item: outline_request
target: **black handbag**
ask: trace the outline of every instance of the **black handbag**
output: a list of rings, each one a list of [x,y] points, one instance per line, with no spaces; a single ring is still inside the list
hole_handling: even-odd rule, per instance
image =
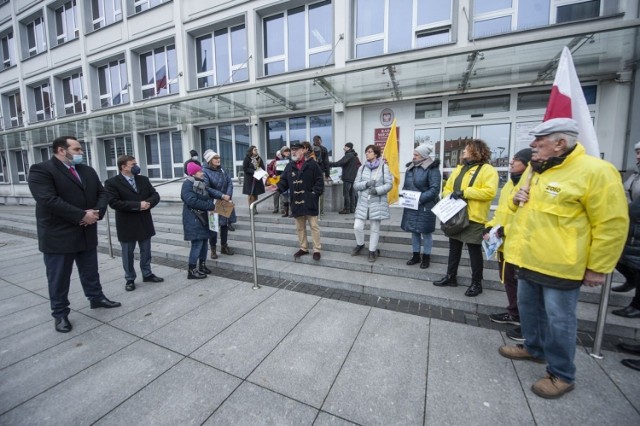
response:
[[[468,205],[467,205],[453,216],[447,222],[441,223],[441,228],[445,235],[450,237],[460,233],[469,226],[469,222]],[[468,187],[472,187],[478,175],[483,164],[480,164],[476,171],[471,179]],[[460,191],[462,178],[464,174],[461,174],[454,184],[454,191]]]

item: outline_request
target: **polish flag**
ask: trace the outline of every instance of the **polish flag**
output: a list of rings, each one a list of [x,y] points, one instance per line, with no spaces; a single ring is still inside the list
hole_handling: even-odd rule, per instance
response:
[[[580,82],[577,75],[569,48],[565,46],[562,51],[549,100],[543,121],[555,118],[572,118],[577,122],[579,131],[578,140],[585,148],[587,154],[600,158],[600,151],[595,130]]]
[[[156,72],[155,81],[156,79],[156,94],[160,94],[159,93],[161,89],[166,89],[167,85],[167,81],[166,68],[164,65]]]

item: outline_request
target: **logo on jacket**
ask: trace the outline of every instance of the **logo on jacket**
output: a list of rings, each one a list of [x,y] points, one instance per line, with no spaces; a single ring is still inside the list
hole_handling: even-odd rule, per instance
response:
[[[554,197],[558,195],[561,191],[561,187],[559,183],[553,182],[550,183],[546,185],[545,191],[549,194]]]

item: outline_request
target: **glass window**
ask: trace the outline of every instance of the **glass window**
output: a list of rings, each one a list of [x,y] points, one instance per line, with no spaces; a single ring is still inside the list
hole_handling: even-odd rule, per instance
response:
[[[140,55],[141,79],[143,83],[142,88],[142,95],[143,99],[175,93],[179,90],[178,84],[177,65],[176,51],[174,45],[168,45]]]
[[[178,177],[183,176],[184,172],[182,158],[182,141],[180,132],[160,132],[145,135],[145,149],[147,160],[148,178],[163,179],[172,179]]]
[[[442,116],[442,104],[441,100],[436,102],[432,102],[420,103],[416,104],[415,119],[437,118]]]
[[[287,126],[287,120],[272,120],[265,123],[265,126],[267,134],[267,158],[275,158],[275,153],[283,147],[289,145],[288,141],[286,128]]]
[[[265,123],[267,144],[267,151],[266,156],[270,159],[275,158],[275,152],[285,146],[289,146],[293,143],[298,142],[307,141],[311,142],[316,135],[320,136],[324,146],[331,157],[333,154],[333,137],[332,118],[331,114],[319,114],[313,115],[276,120],[272,120]]]
[[[0,39],[0,45],[2,61],[3,61],[2,69],[6,69],[16,64],[15,53],[15,48],[14,43],[13,32],[10,32],[3,35]]]
[[[15,150],[14,153],[14,157],[16,164],[16,168],[19,182],[27,182],[28,168],[29,170],[28,152],[25,150]]]
[[[521,1],[518,3],[517,28],[520,30],[545,26],[549,24],[550,10],[550,0],[530,0],[528,1]]]
[[[34,101],[35,109],[35,120],[38,121],[47,120],[52,118],[51,97],[51,92],[49,83],[45,83],[41,85],[33,88]]]
[[[460,163],[463,151],[467,142],[473,138],[474,126],[464,126],[462,127],[451,127],[445,128],[444,139],[444,147],[443,168],[455,168]],[[439,146],[437,146],[437,151],[439,151]]]
[[[129,103],[128,84],[128,79],[126,69],[126,64],[124,59],[109,62],[107,65],[98,67],[99,90],[101,107],[107,107]]]
[[[0,182],[3,183],[9,183],[9,177],[7,161],[5,152],[4,151],[0,151]]]
[[[362,0],[357,0],[355,4],[355,54],[357,58],[368,57],[451,42],[452,0],[378,0],[374,2]]]
[[[55,10],[55,16],[57,39],[57,43],[61,44],[78,37],[79,35],[79,29],[77,23],[76,10],[77,12],[76,0],[72,0],[65,3]]]
[[[448,107],[449,109],[449,116],[476,115],[481,116],[488,113],[503,112],[508,112],[510,108],[510,95],[501,95],[499,96],[489,96],[476,98],[453,100],[449,101]]]
[[[122,20],[121,0],[92,0],[91,3],[92,17],[93,29],[96,30]]]
[[[570,22],[585,19],[598,17],[600,13],[600,0],[590,0],[592,1],[587,1],[560,6],[557,8],[556,21],[558,23]]]
[[[28,52],[30,57],[38,54],[46,50],[46,44],[44,22],[42,17],[37,17],[32,21],[26,24],[27,34],[27,42]]]
[[[143,11],[147,10],[163,3],[163,0],[134,0],[134,9],[135,13],[139,13]]]
[[[9,107],[9,113],[10,119],[9,123],[10,127],[17,127],[23,125],[23,112],[21,104],[20,92],[17,92],[13,94],[7,95]]]
[[[118,174],[117,162],[117,158],[122,155],[129,155],[134,156],[134,152],[132,140],[130,136],[120,136],[122,137],[111,138],[103,140],[104,154],[107,173],[108,177],[112,177]]]
[[[478,21],[474,22],[474,38],[489,36],[506,33],[511,31],[511,26],[512,24],[511,20],[511,16],[505,16],[497,18]]]
[[[484,141],[488,146],[491,152],[491,164],[495,167],[508,167],[510,158],[509,154],[511,127],[511,123],[503,123],[505,124],[482,125],[478,126],[478,138]]]
[[[77,73],[62,79],[62,84],[64,101],[65,115],[80,113],[86,111],[82,79],[82,73]]]
[[[237,176],[237,168],[233,164],[242,164],[249,146],[249,132],[248,127],[244,124],[238,124],[234,125],[223,125],[206,129],[202,129],[200,133],[201,137],[201,152],[204,152],[208,149],[212,149],[220,155],[221,159],[221,166],[232,178]],[[234,159],[234,140],[235,142],[235,151],[236,155]]]
[[[303,69],[315,66],[323,66],[331,61],[333,42],[333,13],[331,1],[324,1],[298,7],[263,18],[263,61],[265,74],[270,75]]]
[[[497,11],[503,9],[512,8],[512,0],[474,0],[474,14],[476,15],[489,12]]]
[[[518,94],[517,103],[517,110],[546,109],[550,95],[550,89],[532,92],[522,92]],[[583,94],[588,105],[595,105],[597,97],[597,85],[589,85],[587,86],[582,86]]]
[[[434,148],[434,158],[440,158],[441,132],[441,128],[429,128],[427,129],[416,129],[414,132],[414,147],[426,143],[432,145]]]

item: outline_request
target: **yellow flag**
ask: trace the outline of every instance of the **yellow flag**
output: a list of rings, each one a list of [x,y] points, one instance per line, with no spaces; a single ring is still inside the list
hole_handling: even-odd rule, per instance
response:
[[[383,153],[383,156],[386,161],[391,173],[393,177],[393,186],[391,190],[388,194],[388,202],[390,205],[399,201],[399,186],[400,182],[399,161],[398,143],[396,125],[396,121],[394,118],[386,143]]]

